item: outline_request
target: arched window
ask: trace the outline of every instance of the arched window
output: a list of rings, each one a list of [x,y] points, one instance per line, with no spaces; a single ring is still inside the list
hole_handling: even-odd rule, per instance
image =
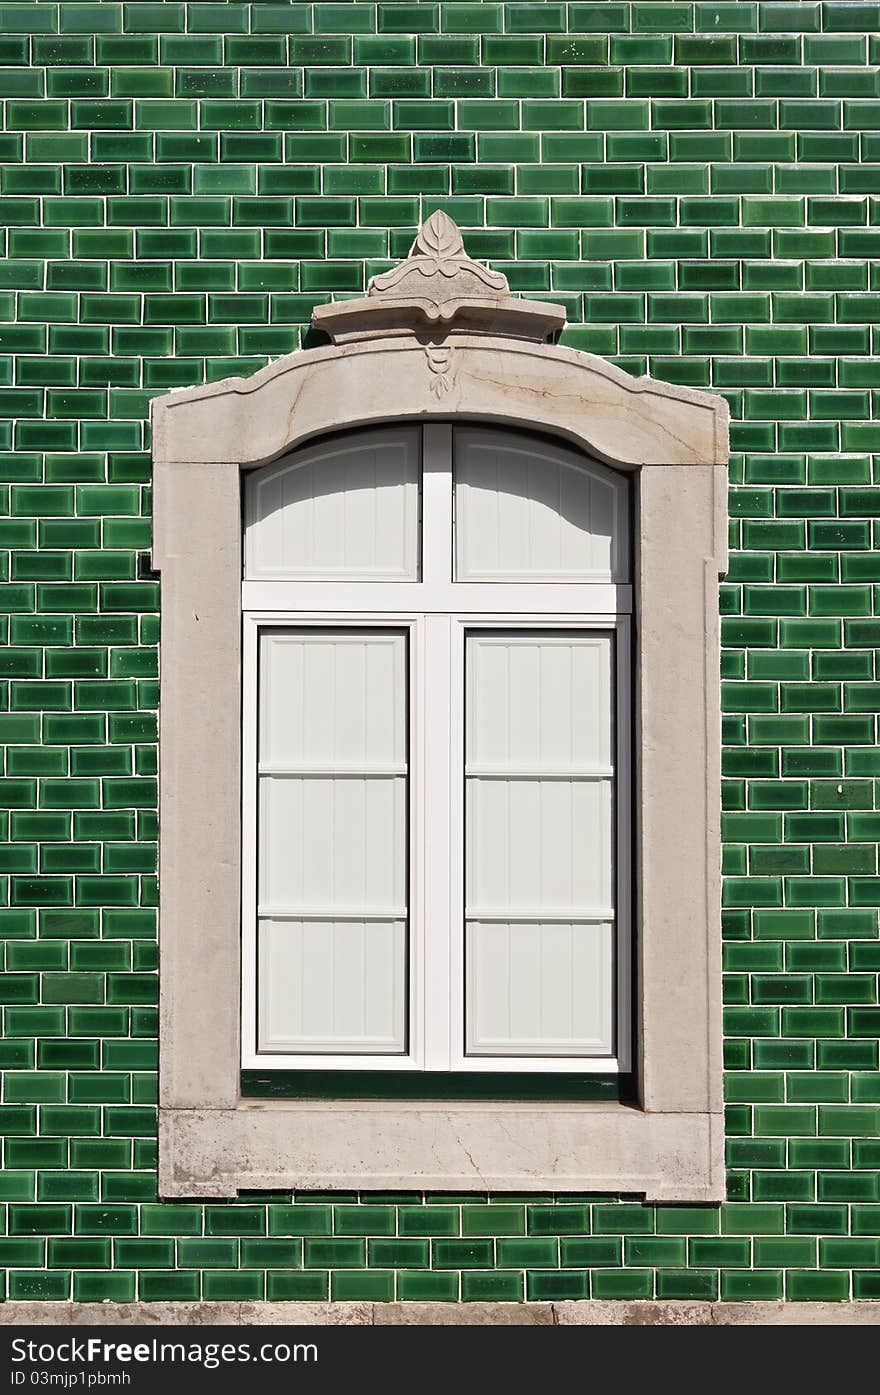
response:
[[[152,404],[155,551],[162,588],[160,703],[160,1032],[159,1183],[162,1196],[233,1196],[242,1189],[639,1192],[656,1201],[718,1201],[724,1189],[720,1014],[720,715],[717,582],[726,565],[727,403],[713,395],[630,375],[601,359],[552,343],[565,320],[561,306],[511,297],[504,277],[467,257],[456,226],[438,210],[423,225],[406,260],[373,278],[366,297],[315,307],[312,324],[329,342],[285,357],[252,375],[171,393]]]
[[[372,427],[318,440],[246,478],[244,514],[244,734],[243,1063],[246,1067],[463,1070],[612,1070],[629,1067],[630,612],[631,604],[629,480],[564,443],[525,432],[465,423]]]

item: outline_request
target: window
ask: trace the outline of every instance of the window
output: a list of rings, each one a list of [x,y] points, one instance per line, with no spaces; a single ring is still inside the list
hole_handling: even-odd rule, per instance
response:
[[[248,477],[245,487],[244,652],[243,1064],[246,1068],[465,1071],[614,1071],[630,1065],[630,530],[628,481],[573,448],[526,432],[436,423],[373,429],[325,438]]]
[[[315,307],[314,324],[332,342],[279,359],[253,375],[174,392],[152,403],[155,565],[161,574],[159,1191],[164,1197],[231,1196],[256,1189],[627,1192],[658,1201],[717,1201],[724,1193],[720,1012],[720,718],[717,581],[726,564],[727,404],[707,393],[629,375],[599,358],[547,342],[565,320],[562,307],[510,297],[505,278],[467,258],[456,227],[438,210],[419,233],[408,259],[372,280],[367,297]],[[347,821],[335,845],[357,850],[340,873],[286,852],[297,816],[306,838],[318,815]],[[586,1100],[576,1075],[621,1067],[629,1044],[635,1098],[623,1104],[608,1076]],[[546,714],[570,692],[589,692],[596,723],[578,729]],[[591,847],[570,877],[553,819]],[[281,966],[258,1004],[258,936]],[[306,964],[319,987],[297,1007],[284,985]],[[322,698],[331,669],[370,677],[344,681],[331,715]],[[632,963],[632,1031],[622,976]],[[300,817],[305,788],[322,791]]]

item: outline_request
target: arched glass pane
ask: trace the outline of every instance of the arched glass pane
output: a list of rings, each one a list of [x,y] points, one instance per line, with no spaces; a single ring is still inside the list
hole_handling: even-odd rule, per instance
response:
[[[246,580],[319,579],[414,580],[418,577],[418,520],[420,479],[421,429],[417,426],[400,426],[360,431],[320,441],[248,476],[245,485],[245,576]]]
[[[482,427],[458,427],[454,434],[456,580],[510,580],[608,582],[622,583],[630,581],[628,479],[597,463],[571,447],[525,434]]]

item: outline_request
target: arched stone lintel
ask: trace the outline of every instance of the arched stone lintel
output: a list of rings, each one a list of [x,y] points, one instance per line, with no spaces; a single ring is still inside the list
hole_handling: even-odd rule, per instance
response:
[[[152,402],[153,451],[155,462],[167,465],[211,462],[253,469],[314,437],[335,429],[395,420],[471,419],[558,434],[613,467],[630,470],[656,465],[726,465],[728,454],[728,406],[722,397],[646,377],[634,378],[601,358],[565,347],[454,333],[432,343],[404,334],[303,351],[282,358],[248,378],[233,378],[168,394]]]

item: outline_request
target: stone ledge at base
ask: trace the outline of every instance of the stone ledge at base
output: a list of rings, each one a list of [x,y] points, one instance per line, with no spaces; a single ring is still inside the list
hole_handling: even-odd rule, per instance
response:
[[[162,1326],[269,1325],[286,1327],[400,1325],[614,1326],[839,1325],[880,1325],[880,1302],[782,1302],[614,1301],[585,1300],[550,1303],[448,1303],[426,1302],[396,1303],[223,1302],[87,1303],[36,1301],[8,1301],[0,1304],[0,1324],[24,1326],[40,1324],[71,1326],[106,1325]]]

